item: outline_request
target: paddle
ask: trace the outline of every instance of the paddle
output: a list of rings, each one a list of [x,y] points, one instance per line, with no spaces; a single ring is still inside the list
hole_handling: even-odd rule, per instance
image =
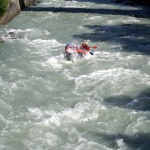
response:
[[[96,49],[98,47],[96,46],[92,46],[92,48]]]
[[[89,53],[92,55],[94,55],[94,50],[90,50]],[[95,49],[98,47],[96,46],[91,46],[93,47],[89,47]]]
[[[94,50],[91,50],[88,52],[92,55],[94,55]]]

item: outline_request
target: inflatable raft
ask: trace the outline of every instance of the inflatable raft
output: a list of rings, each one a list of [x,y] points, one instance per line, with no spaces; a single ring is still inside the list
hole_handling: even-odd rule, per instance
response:
[[[88,51],[80,48],[79,47],[76,43],[70,43],[72,44],[67,44],[65,47],[66,58],[67,57],[69,57],[67,58],[73,62],[75,62],[79,59],[80,59],[91,56],[94,54],[94,50],[92,50]]]

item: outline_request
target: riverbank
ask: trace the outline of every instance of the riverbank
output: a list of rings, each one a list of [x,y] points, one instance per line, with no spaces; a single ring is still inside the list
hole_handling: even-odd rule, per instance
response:
[[[21,10],[34,4],[35,3],[37,2],[34,0],[8,0],[8,5],[7,5],[5,13],[4,13],[0,19],[0,24],[4,24],[4,25],[8,23],[10,21],[16,16],[20,13]]]

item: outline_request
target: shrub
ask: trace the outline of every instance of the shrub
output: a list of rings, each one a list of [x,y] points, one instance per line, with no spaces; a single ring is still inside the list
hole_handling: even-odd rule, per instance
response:
[[[0,17],[4,15],[3,14],[7,11],[6,10],[8,4],[8,0],[0,0]]]

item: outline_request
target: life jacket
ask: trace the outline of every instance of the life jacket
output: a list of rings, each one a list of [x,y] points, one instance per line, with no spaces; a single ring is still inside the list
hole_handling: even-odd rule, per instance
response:
[[[90,51],[90,47],[87,45],[82,45],[80,48],[87,51]]]

